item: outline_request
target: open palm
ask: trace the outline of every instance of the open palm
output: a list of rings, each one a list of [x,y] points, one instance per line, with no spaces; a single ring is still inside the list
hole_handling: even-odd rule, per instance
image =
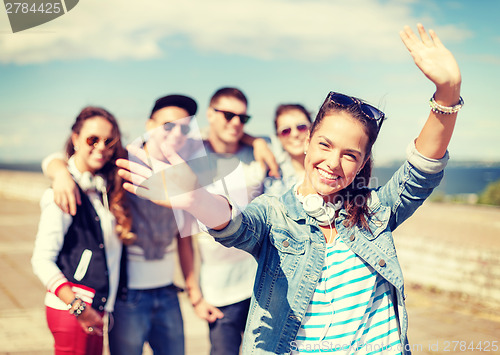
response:
[[[198,188],[197,177],[182,158],[175,152],[168,152],[168,162],[157,160],[150,156],[145,149],[129,145],[128,149],[131,154],[141,160],[142,164],[137,162],[125,159],[117,159],[116,164],[120,169],[117,173],[127,182],[123,185],[126,190],[141,197],[149,199],[155,203],[168,207],[181,209],[190,204],[192,198],[191,194]]]
[[[459,67],[453,55],[442,43],[433,30],[430,30],[428,35],[422,24],[417,25],[420,38],[407,26],[400,33],[401,38],[409,51],[419,69],[438,87],[445,85],[453,85],[461,82],[461,76]]]

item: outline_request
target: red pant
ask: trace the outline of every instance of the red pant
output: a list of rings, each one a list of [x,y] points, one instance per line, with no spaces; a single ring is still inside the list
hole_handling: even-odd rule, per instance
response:
[[[48,307],[46,307],[46,314],[48,326],[54,337],[55,342],[54,346],[55,350],[55,355],[98,355],[102,354],[103,348],[103,338],[102,336],[86,334],[74,315],[69,314],[69,312],[64,310],[59,310]]]

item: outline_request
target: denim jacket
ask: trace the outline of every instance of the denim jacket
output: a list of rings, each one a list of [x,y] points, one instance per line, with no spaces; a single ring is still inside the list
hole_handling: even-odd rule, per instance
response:
[[[231,222],[221,231],[209,230],[216,240],[226,246],[240,248],[252,254],[259,263],[243,343],[242,354],[288,354],[305,314],[321,274],[326,246],[324,237],[315,219],[307,215],[294,193],[292,188],[280,198],[264,195],[257,198],[241,212],[233,206]],[[338,233],[346,245],[392,285],[395,310],[399,320],[401,343],[406,345],[408,323],[404,300],[404,283],[393,240],[392,232],[418,208],[441,181],[449,153],[439,160],[429,159],[418,153],[413,143],[408,150],[408,159],[385,185],[373,190],[368,204],[372,213],[368,216],[369,231],[357,227],[347,228],[343,223],[346,219],[346,211],[342,208],[334,223]],[[402,352],[406,354],[411,352],[403,347]]]

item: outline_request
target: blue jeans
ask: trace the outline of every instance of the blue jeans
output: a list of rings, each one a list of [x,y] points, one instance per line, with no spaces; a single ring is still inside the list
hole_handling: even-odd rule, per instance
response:
[[[177,294],[177,288],[172,285],[164,287],[145,290],[137,290],[129,289],[126,302],[117,298],[113,315],[113,322],[110,326],[109,338],[110,355],[141,355],[144,343],[148,341],[155,355],[184,355],[184,341],[183,322]]]
[[[250,303],[250,299],[246,299],[246,300],[226,306],[218,307],[224,314],[223,319],[218,319],[213,323],[209,323],[211,347],[210,355],[238,355],[249,310]]]

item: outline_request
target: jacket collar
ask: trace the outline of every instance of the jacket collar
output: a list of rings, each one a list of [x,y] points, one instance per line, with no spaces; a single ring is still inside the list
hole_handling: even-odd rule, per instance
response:
[[[301,203],[295,195],[295,186],[291,187],[281,198],[286,210],[287,215],[292,219],[296,221],[301,219],[306,220],[306,214],[303,208]]]

